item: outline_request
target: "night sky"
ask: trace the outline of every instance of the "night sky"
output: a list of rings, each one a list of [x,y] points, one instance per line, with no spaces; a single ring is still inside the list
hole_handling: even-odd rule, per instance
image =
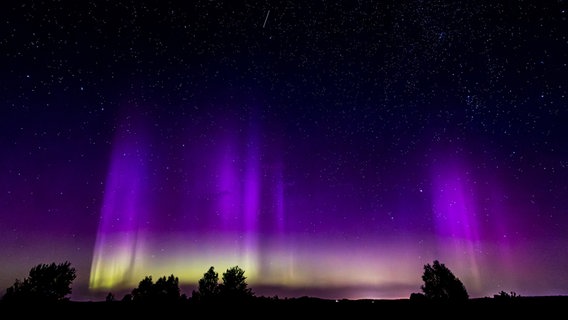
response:
[[[258,296],[395,299],[421,291],[423,266],[439,259],[463,282],[471,298],[511,291],[523,296],[568,294],[568,122],[567,107],[568,17],[566,1],[260,1],[107,1],[2,1],[0,11],[0,287],[3,291],[37,264],[68,261],[77,269],[71,300],[103,300],[109,291],[118,297],[133,290],[144,277],[179,276],[182,293],[189,295],[211,265],[220,275],[235,264],[244,269],[249,286]]]

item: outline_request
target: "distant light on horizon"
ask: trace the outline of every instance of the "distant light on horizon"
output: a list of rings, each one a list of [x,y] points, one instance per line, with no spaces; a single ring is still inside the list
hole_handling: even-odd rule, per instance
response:
[[[220,275],[235,264],[244,269],[250,288],[264,295],[286,297],[311,295],[332,298],[402,298],[421,291],[423,266],[436,260],[445,264],[464,284],[471,297],[493,296],[503,290],[524,296],[568,294],[568,148],[566,17],[565,2],[490,1],[380,2],[331,3],[307,1],[263,4],[203,1],[172,2],[110,1],[63,6],[35,0],[29,5],[9,4],[0,13],[5,23],[2,45],[3,71],[0,75],[0,253],[3,262],[0,289],[9,287],[37,264],[69,260],[78,270],[70,299],[103,299],[110,292],[120,294],[132,291],[145,277],[177,276],[187,296],[211,265]]]

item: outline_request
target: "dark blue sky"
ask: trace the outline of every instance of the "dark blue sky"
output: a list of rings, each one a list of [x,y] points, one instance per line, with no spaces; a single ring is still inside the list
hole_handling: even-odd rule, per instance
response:
[[[502,290],[527,295],[567,294],[568,157],[566,114],[567,34],[565,1],[496,1],[477,3],[466,1],[358,1],[336,4],[323,1],[217,1],[11,1],[0,4],[0,77],[0,255],[6,266],[0,274],[0,283],[5,289],[36,264],[68,260],[79,270],[72,299],[103,299],[108,291],[128,292],[145,276],[178,275],[187,294],[212,264],[220,273],[236,263],[245,269],[250,285],[258,294],[286,296],[313,295],[338,298],[399,298],[420,290],[422,266],[437,259],[446,264],[464,283],[471,296],[490,296]]]

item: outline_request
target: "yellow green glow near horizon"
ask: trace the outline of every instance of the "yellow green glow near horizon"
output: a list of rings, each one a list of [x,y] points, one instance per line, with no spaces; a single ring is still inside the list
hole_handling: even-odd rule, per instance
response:
[[[388,247],[378,242],[374,243],[371,239],[361,241],[360,246],[345,246],[336,241],[309,239],[280,239],[265,244],[262,251],[247,252],[236,237],[201,239],[197,245],[186,245],[195,241],[181,235],[165,240],[146,235],[142,237],[148,242],[139,241],[140,245],[131,253],[124,249],[116,250],[115,254],[97,258],[91,271],[90,288],[94,291],[116,291],[135,288],[144,277],[150,276],[154,279],[172,274],[179,278],[180,284],[194,286],[209,268],[213,266],[221,279],[224,271],[233,266],[239,266],[244,270],[250,287],[261,286],[289,288],[310,288],[361,287],[360,291],[353,290],[348,298],[379,298],[378,293],[368,293],[369,288],[395,287],[396,297],[407,297],[412,292],[419,291],[423,264],[432,262],[435,255],[423,256],[423,249],[411,243],[394,243]],[[447,250],[454,250],[456,243],[448,244]],[[468,284],[476,281],[466,274]],[[462,271],[462,265],[454,264],[458,271]],[[310,246],[306,246],[305,242],[311,242]]]

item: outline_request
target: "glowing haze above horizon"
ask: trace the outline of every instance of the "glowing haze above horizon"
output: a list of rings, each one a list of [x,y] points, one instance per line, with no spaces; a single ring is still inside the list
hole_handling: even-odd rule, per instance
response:
[[[196,1],[186,4],[127,1],[40,2],[2,3],[0,141],[0,287],[5,290],[37,264],[69,261],[77,272],[70,297],[75,300],[102,300],[109,291],[118,296],[130,292],[145,277],[178,276],[182,291],[188,296],[211,265],[220,275],[235,264],[242,268],[252,291],[262,296],[383,299],[406,298],[421,289],[423,266],[439,259],[463,282],[471,297],[485,297],[504,291],[526,296],[568,294],[568,127],[566,121],[567,28],[564,1],[542,3],[498,1],[474,4],[466,1],[317,3],[226,2]]]

